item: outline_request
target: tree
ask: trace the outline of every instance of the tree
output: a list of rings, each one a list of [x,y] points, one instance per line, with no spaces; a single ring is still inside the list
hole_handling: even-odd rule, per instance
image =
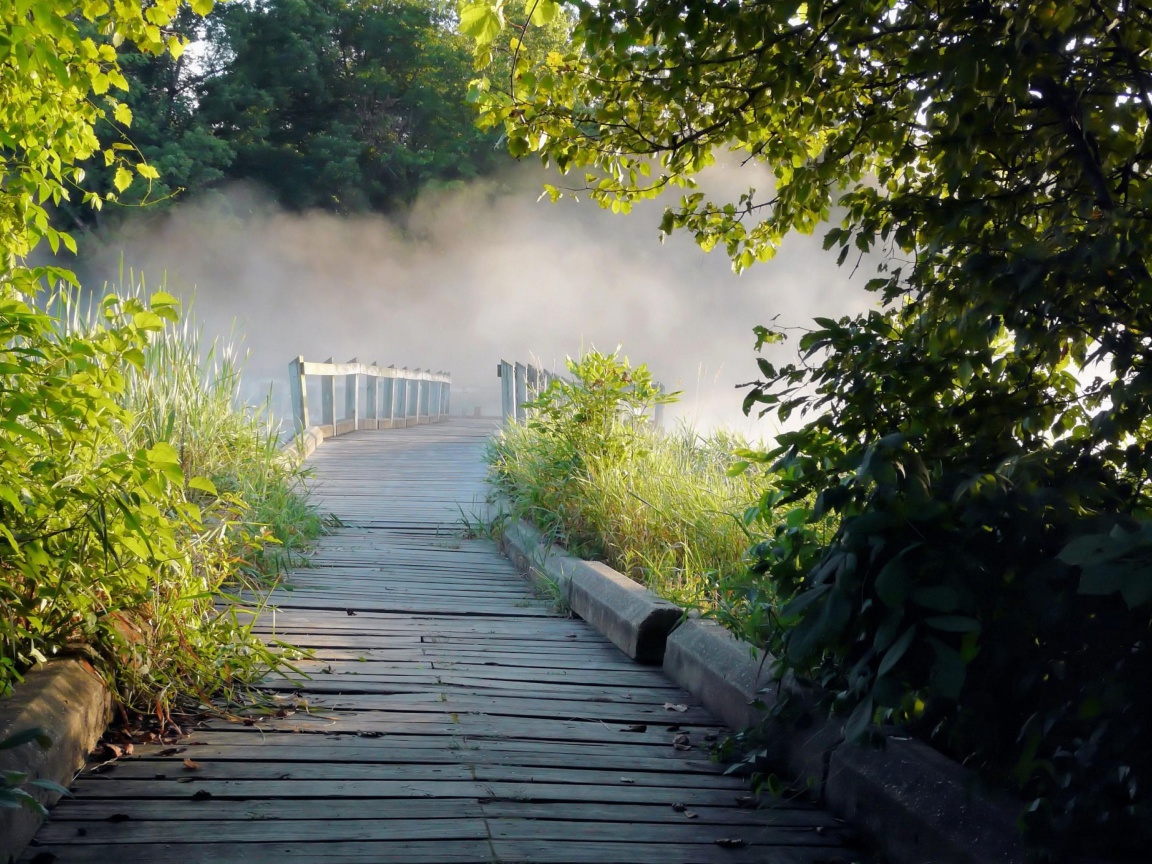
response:
[[[0,7],[0,277],[6,285],[31,289],[44,271],[29,271],[17,266],[43,238],[56,250],[61,243],[74,250],[72,238],[49,225],[48,202],[58,205],[78,194],[86,205],[98,208],[115,193],[102,196],[84,189],[82,162],[97,153],[114,169],[113,188],[123,190],[132,181],[133,171],[149,179],[157,176],[152,166],[133,160],[133,148],[121,140],[102,148],[96,134],[96,124],[106,118],[121,128],[131,125],[131,111],[118,94],[128,89],[116,48],[126,40],[146,53],[179,53],[184,47],[180,37],[166,29],[183,3],[179,0],[157,0],[145,6],[109,3],[104,0],[20,0]],[[193,0],[192,7],[203,14],[212,8],[212,0]],[[81,21],[95,26],[99,32],[94,38],[81,30]]]
[[[768,258],[786,231],[812,231],[830,216],[840,221],[824,237],[843,262],[869,250],[883,255],[881,275],[869,283],[884,309],[850,319],[820,319],[800,343],[801,360],[781,369],[761,359],[762,380],[749,393],[745,407],[806,416],[770,453],[745,455],[776,466],[776,483],[759,508],[774,539],[757,547],[758,569],[794,592],[771,632],[748,635],[769,643],[786,667],[827,685],[857,737],[879,722],[899,722],[1023,792],[1036,838],[1136,849],[1152,841],[1152,713],[1142,689],[1152,672],[1152,477],[1152,280],[1149,269],[1152,192],[1152,8],[1125,0],[742,2],[720,0],[571,2],[579,18],[570,49],[538,59],[517,50],[522,31],[555,13],[551,0],[529,0],[522,14],[492,0],[464,1],[460,26],[476,40],[479,65],[491,63],[510,32],[514,74],[474,82],[481,123],[503,128],[513,155],[536,154],[565,171],[583,170],[592,198],[616,210],[675,186],[689,191],[666,211],[662,229],[693,231],[701,247],[723,246],[738,270]],[[692,177],[728,149],[772,167],[776,187],[715,203],[692,190]],[[759,345],[781,335],[759,328]],[[814,526],[832,524],[831,542]]]
[[[205,81],[200,110],[206,123],[236,154],[225,172],[227,178],[253,180],[272,190],[281,204],[296,210],[315,206],[342,212],[386,210],[411,202],[423,184],[472,178],[494,165],[493,136],[477,131],[464,98],[471,71],[469,51],[461,38],[451,31],[446,11],[425,0],[270,0],[257,4],[235,4],[221,10],[217,35],[228,60],[221,74]]]

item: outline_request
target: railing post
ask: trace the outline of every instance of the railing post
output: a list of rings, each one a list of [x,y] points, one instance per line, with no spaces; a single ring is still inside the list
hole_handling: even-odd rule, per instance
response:
[[[292,407],[296,432],[305,432],[309,427],[309,422],[306,392],[306,383],[304,371],[304,359],[302,355],[289,362],[289,376],[291,391]]]
[[[441,393],[442,383],[436,379],[429,382],[429,417],[430,423],[439,423],[441,419]],[[438,371],[437,375],[441,374]]]
[[[444,387],[442,395],[442,413],[445,418],[450,417],[451,407],[451,381],[450,379],[444,383]]]
[[[515,399],[515,416],[518,421],[523,422],[526,420],[526,410],[524,406],[528,400],[527,395],[527,369],[523,364],[516,362],[514,369]]]
[[[356,372],[345,376],[345,420],[352,419],[352,431],[356,431],[359,427],[359,376]],[[358,358],[354,357],[349,360],[350,364],[358,364]]]
[[[323,375],[321,381],[322,424],[331,427],[333,437],[337,434],[335,414],[334,375]],[[332,363],[334,358],[330,357],[324,362]]]
[[[395,424],[397,390],[395,374],[396,370],[394,364],[388,367],[393,372],[392,376],[384,378],[382,383],[384,388],[382,395],[383,403],[386,407],[388,428],[393,428]]]
[[[501,379],[502,413],[505,422],[515,417],[516,407],[514,381],[514,376],[511,364],[501,359],[498,369],[498,375]]]
[[[379,377],[376,373],[378,369],[378,364],[374,360],[370,367],[370,371],[366,376],[366,384],[365,395],[366,399],[365,410],[365,427],[373,429],[379,429],[379,404],[378,399]]]
[[[414,372],[414,376],[411,381],[410,402],[410,410],[409,415],[411,419],[411,425],[419,425],[420,407],[420,383],[419,376],[421,371],[418,367]]]

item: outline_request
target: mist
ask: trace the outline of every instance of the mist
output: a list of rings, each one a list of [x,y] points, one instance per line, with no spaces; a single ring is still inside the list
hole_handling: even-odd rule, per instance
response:
[[[770,438],[775,427],[742,416],[740,383],[756,379],[753,325],[771,323],[803,327],[816,315],[835,317],[868,309],[877,300],[863,289],[876,265],[836,267],[835,253],[821,250],[821,233],[789,236],[775,259],[736,277],[722,251],[705,255],[686,234],[659,241],[658,223],[664,202],[645,202],[628,215],[614,215],[590,202],[537,200],[547,176],[539,166],[521,165],[497,178],[425,194],[404,219],[285,213],[252,188],[233,187],[152,215],[145,211],[88,246],[77,268],[86,286],[116,283],[121,269],[182,298],[209,339],[238,331],[248,351],[245,398],[261,399],[271,388],[276,411],[287,414],[287,364],[292,358],[350,360],[447,371],[453,375],[453,413],[499,414],[498,360],[535,360],[561,372],[566,358],[591,347],[610,352],[619,345],[633,363],[646,363],[667,389],[685,392],[667,414],[702,429],[724,426],[754,438]],[[704,181],[708,191],[734,199],[749,186],[770,187],[770,173],[754,167],[714,170]],[[775,362],[787,361],[796,349],[788,343],[765,352]]]

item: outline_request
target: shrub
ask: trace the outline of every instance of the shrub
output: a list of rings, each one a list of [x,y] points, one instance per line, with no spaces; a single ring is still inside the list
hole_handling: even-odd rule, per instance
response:
[[[728,589],[729,582],[743,569],[743,554],[750,541],[740,516],[757,495],[754,476],[728,477],[731,449],[742,442],[721,434],[705,439],[684,428],[666,436],[646,420],[656,401],[670,401],[677,394],[663,395],[644,366],[634,368],[617,356],[592,352],[569,364],[571,381],[555,381],[529,407],[529,423],[508,425],[488,448],[491,481],[510,498],[518,515],[528,518],[576,554],[601,559],[665,597],[687,606],[744,606]]]
[[[275,461],[274,436],[244,412],[234,412],[230,427],[209,431],[206,422],[221,409],[225,391],[202,385],[167,403],[157,397],[179,376],[190,374],[196,359],[176,328],[178,301],[159,292],[146,303],[138,297],[107,296],[89,320],[51,316],[11,294],[0,294],[0,481],[0,594],[6,613],[0,624],[0,690],[8,689],[28,666],[84,645],[96,653],[124,704],[166,714],[181,695],[207,702],[209,694],[241,685],[245,678],[280,662],[250,631],[250,611],[230,603],[220,590],[228,583],[250,578],[273,537],[267,528],[247,521],[253,476],[264,473],[267,493],[299,495],[296,469]],[[202,459],[195,445],[211,440],[215,457]],[[226,487],[237,468],[246,479],[234,489]]]

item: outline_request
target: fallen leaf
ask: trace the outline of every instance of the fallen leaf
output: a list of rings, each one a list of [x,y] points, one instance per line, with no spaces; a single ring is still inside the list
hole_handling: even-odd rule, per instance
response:
[[[124,745],[123,751],[124,755],[132,755],[134,751],[134,745],[130,742]]]
[[[686,805],[677,802],[671,805],[674,812],[681,813],[686,812]]]
[[[681,733],[676,735],[673,741],[673,745],[676,750],[685,751],[691,749],[692,745],[691,746],[689,735],[686,733]]]
[[[351,609],[346,609],[346,614],[349,616],[354,616],[357,614]]]
[[[736,803],[738,807],[749,809],[756,809],[757,805],[756,799],[753,796],[747,795],[735,797]]]
[[[620,782],[628,784],[634,784],[635,780],[632,778],[625,777],[621,777]]]
[[[685,818],[690,819],[694,819],[698,818],[698,814],[693,811],[686,810],[684,813]]]
[[[688,706],[684,704],[672,703],[664,703],[664,709],[682,713],[688,711]]]
[[[168,757],[176,755],[184,751],[187,748],[181,747],[171,747],[160,751],[158,754],[161,757]]]
[[[118,745],[111,743],[105,743],[104,746],[113,759],[120,758],[123,754],[123,749]]]
[[[635,724],[622,729],[619,731],[635,733],[641,733],[646,732],[648,728],[647,725],[641,724]]]
[[[184,758],[183,763],[184,767],[189,770],[199,770],[202,766],[198,763],[189,758]]]
[[[198,790],[191,796],[191,800],[206,800],[212,798],[212,794],[206,790]]]
[[[744,847],[745,841],[740,838],[720,838],[715,840],[714,839],[714,844],[723,848],[731,849]]]

